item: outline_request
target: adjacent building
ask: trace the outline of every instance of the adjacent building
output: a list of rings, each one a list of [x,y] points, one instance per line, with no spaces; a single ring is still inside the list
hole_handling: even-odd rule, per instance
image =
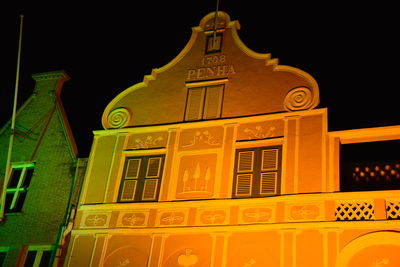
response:
[[[32,94],[18,109],[14,131],[14,142],[11,161],[11,173],[7,182],[5,205],[1,210],[0,239],[0,266],[51,266],[59,264],[65,254],[66,242],[72,221],[71,214],[77,201],[79,190],[86,164],[85,159],[77,159],[77,149],[60,97],[64,82],[69,80],[68,75],[62,71],[35,74],[31,77],[35,80],[35,87]],[[0,131],[0,155],[1,189],[3,185],[9,144],[11,123],[7,122]]]
[[[396,266],[400,260],[400,161],[390,152],[399,148],[400,126],[328,132],[327,108],[316,108],[319,103],[319,90],[317,82],[308,73],[293,67],[280,65],[270,54],[256,53],[245,46],[238,36],[239,21],[232,21],[224,11],[206,15],[193,30],[189,42],[179,55],[165,66],[156,69],[141,82],[123,91],[111,101],[104,111],[102,120],[105,130],[94,131],[94,140],[67,255],[66,266],[174,266],[192,267],[215,266],[329,267],[348,266]]]

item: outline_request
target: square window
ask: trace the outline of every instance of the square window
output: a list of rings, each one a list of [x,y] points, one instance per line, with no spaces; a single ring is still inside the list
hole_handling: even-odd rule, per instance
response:
[[[157,201],[158,198],[163,170],[165,155],[149,155],[145,156],[136,156],[127,158],[125,164],[124,176],[121,183],[118,199],[119,202],[130,202],[153,201]]]
[[[260,197],[275,195],[280,193],[281,154],[281,146],[275,146],[273,147],[260,147],[240,149],[236,150],[236,155],[233,186],[233,198]]]
[[[221,52],[222,48],[222,33],[213,33],[207,36],[206,45],[206,54]]]

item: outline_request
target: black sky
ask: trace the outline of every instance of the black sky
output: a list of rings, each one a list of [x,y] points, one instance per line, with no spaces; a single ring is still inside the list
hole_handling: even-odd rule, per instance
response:
[[[62,99],[80,151],[79,156],[88,157],[92,140],[92,131],[102,129],[100,118],[105,107],[116,95],[132,85],[142,81],[144,75],[150,74],[152,69],[161,67],[173,59],[183,48],[191,36],[191,27],[197,26],[202,18],[215,9],[215,0],[199,1],[154,1],[128,2],[122,6],[107,1],[103,4],[98,2],[86,3],[54,2],[50,5],[37,2],[23,6],[3,7],[0,12],[1,48],[0,53],[0,126],[11,116],[16,67],[19,20],[19,15],[24,13],[24,23],[19,103],[23,101],[33,90],[32,74],[63,69],[71,76],[71,80],[65,84]],[[279,58],[280,64],[299,68],[311,74],[319,84],[321,102],[319,106],[329,108],[329,131],[400,124],[398,106],[399,76],[397,64],[399,57],[399,17],[394,6],[371,2],[324,2],[317,5],[309,3],[267,3],[273,1],[244,1],[220,0],[220,9],[228,13],[232,19],[240,22],[239,36],[248,47],[256,52],[271,53],[273,58]]]

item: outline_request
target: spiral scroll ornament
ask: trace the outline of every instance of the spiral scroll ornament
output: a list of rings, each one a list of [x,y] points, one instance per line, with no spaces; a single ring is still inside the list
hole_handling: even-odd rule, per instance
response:
[[[107,117],[107,122],[109,126],[109,128],[121,128],[127,125],[130,121],[132,116],[131,117],[131,112],[127,108],[121,107],[112,110]]]
[[[297,87],[288,92],[288,93],[285,98],[284,102],[284,106],[286,110],[292,111],[308,109],[312,104],[312,94],[311,90],[305,87]]]

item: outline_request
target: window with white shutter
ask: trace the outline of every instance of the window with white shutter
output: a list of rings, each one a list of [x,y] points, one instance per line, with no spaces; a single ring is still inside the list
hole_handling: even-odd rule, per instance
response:
[[[204,119],[213,119],[221,117],[222,105],[223,93],[224,85],[212,85],[212,86],[189,88],[188,93],[186,106],[185,117],[185,121],[194,121]]]
[[[129,202],[152,201],[157,201],[161,183],[162,173],[165,155],[149,155],[145,156],[140,156],[130,157],[126,159],[123,178],[122,179],[118,201],[121,202]]]
[[[233,193],[233,198],[255,197],[259,197],[275,195],[279,194],[280,189],[281,155],[281,146],[275,146],[273,147],[262,147],[239,149],[236,152],[235,168],[234,172]]]

